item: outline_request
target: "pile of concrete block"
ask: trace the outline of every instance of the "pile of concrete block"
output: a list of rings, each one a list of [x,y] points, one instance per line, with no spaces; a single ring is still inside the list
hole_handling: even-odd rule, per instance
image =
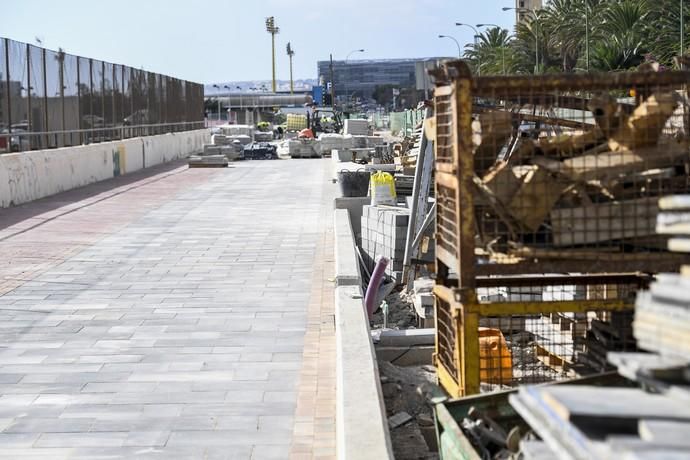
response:
[[[237,141],[243,146],[250,144],[252,142],[252,138],[250,136],[244,135],[230,135],[226,137],[229,141],[229,143],[234,143],[232,142]]]
[[[269,142],[274,140],[274,135],[272,131],[258,131],[258,130],[254,132],[254,140],[257,142]]]
[[[386,272],[387,277],[397,283],[403,282],[402,276],[404,255],[409,217],[409,210],[405,208],[398,208],[387,206],[380,206],[364,205],[361,221],[361,233],[363,257],[366,265],[372,270],[379,255],[390,259]]]
[[[254,127],[250,125],[223,125],[219,127],[224,135],[229,136],[238,135],[249,136],[251,141],[253,139]]]
[[[288,141],[288,151],[291,158],[318,158],[322,156],[320,144],[318,140],[314,139],[292,139]]]
[[[381,137],[375,136],[357,135],[353,135],[352,138],[352,148],[373,148],[384,143],[384,139]]]
[[[213,134],[211,137],[212,144],[204,144],[202,153],[190,157],[188,163],[190,167],[227,167],[228,161],[236,160],[241,157],[241,145],[239,152],[237,145],[233,143],[225,134]]]
[[[366,136],[369,134],[369,127],[368,120],[358,119],[346,119],[344,123],[344,134]]]
[[[190,156],[188,160],[188,164],[190,168],[203,167],[228,167],[228,158],[225,153],[231,150],[234,152],[233,146],[208,144],[204,144],[203,151],[199,154]],[[216,141],[221,142],[217,138]]]
[[[343,135],[332,133],[321,133],[318,138],[322,155],[326,156],[330,156],[333,150],[337,150],[339,151],[352,149],[353,145],[353,137],[348,135]]]

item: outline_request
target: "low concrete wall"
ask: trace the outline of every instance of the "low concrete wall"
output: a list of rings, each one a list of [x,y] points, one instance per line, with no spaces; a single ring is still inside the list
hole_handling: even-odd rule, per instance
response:
[[[363,209],[364,205],[369,205],[371,201],[371,197],[337,197],[334,201],[335,209],[345,209],[349,212],[352,229],[357,240],[361,240],[361,220],[363,213]]]
[[[381,389],[376,359],[370,335],[369,325],[364,308],[361,278],[354,248],[354,240],[348,211],[341,209],[334,212],[335,226],[336,287],[335,292],[336,324],[337,422],[337,441],[338,459],[343,460],[372,460],[393,459],[392,449]]]
[[[208,129],[199,130],[136,138],[119,141],[47,150],[40,150],[0,155],[0,208],[26,203],[34,200],[138,170],[147,167],[177,159],[201,150],[203,143],[209,142],[210,137]]]

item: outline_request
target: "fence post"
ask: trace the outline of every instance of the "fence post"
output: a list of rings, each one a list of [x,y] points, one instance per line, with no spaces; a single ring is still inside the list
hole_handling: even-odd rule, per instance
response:
[[[7,113],[8,133],[11,134],[12,130],[11,128],[12,124],[12,109],[10,89],[10,76],[9,53],[9,39],[3,39],[3,44],[5,52],[6,83],[6,91],[5,93],[7,97]],[[12,150],[11,149],[11,137],[8,137],[7,140],[8,149]]]
[[[48,133],[49,129],[48,122],[48,100],[47,81],[46,56],[46,52],[45,48],[42,48],[41,53],[42,67],[44,100],[43,111],[44,125],[43,129],[46,133],[44,137],[45,141],[44,148],[50,148],[50,136]]]
[[[32,87],[31,84],[31,80],[30,45],[26,43],[26,56],[27,78],[27,89],[26,87],[27,95],[27,114],[28,130],[29,132],[33,131],[32,120],[32,108],[31,103],[32,99],[31,92]],[[33,149],[32,148],[33,140],[33,136],[29,135],[29,150]],[[19,142],[19,148],[21,152],[21,142]]]
[[[105,125],[106,106],[105,83],[105,62],[100,60],[101,64],[101,70],[100,74],[101,76],[100,80],[101,84],[101,113],[100,115],[103,121],[102,126],[100,132],[100,142],[103,142],[106,134]]]

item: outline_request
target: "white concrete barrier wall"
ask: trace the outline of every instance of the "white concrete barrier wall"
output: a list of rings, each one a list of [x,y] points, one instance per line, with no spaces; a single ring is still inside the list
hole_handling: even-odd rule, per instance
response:
[[[335,292],[336,326],[336,419],[337,451],[339,460],[380,460],[393,459],[390,437],[381,389],[379,375],[367,317],[365,312],[361,284],[361,276],[357,261],[349,214],[347,210],[337,209],[334,214],[335,230],[336,287]]]
[[[0,155],[0,208],[23,204],[34,200],[145,168],[184,157],[201,150],[204,143],[210,142],[210,135],[208,129],[198,130],[143,137],[104,143]]]

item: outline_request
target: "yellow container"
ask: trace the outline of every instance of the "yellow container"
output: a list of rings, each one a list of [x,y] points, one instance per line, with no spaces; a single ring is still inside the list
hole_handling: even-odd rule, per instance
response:
[[[508,349],[506,341],[502,333],[499,329],[480,327],[479,329],[480,381],[491,384],[508,385],[512,383],[513,374],[512,371],[512,355],[510,350]]]

